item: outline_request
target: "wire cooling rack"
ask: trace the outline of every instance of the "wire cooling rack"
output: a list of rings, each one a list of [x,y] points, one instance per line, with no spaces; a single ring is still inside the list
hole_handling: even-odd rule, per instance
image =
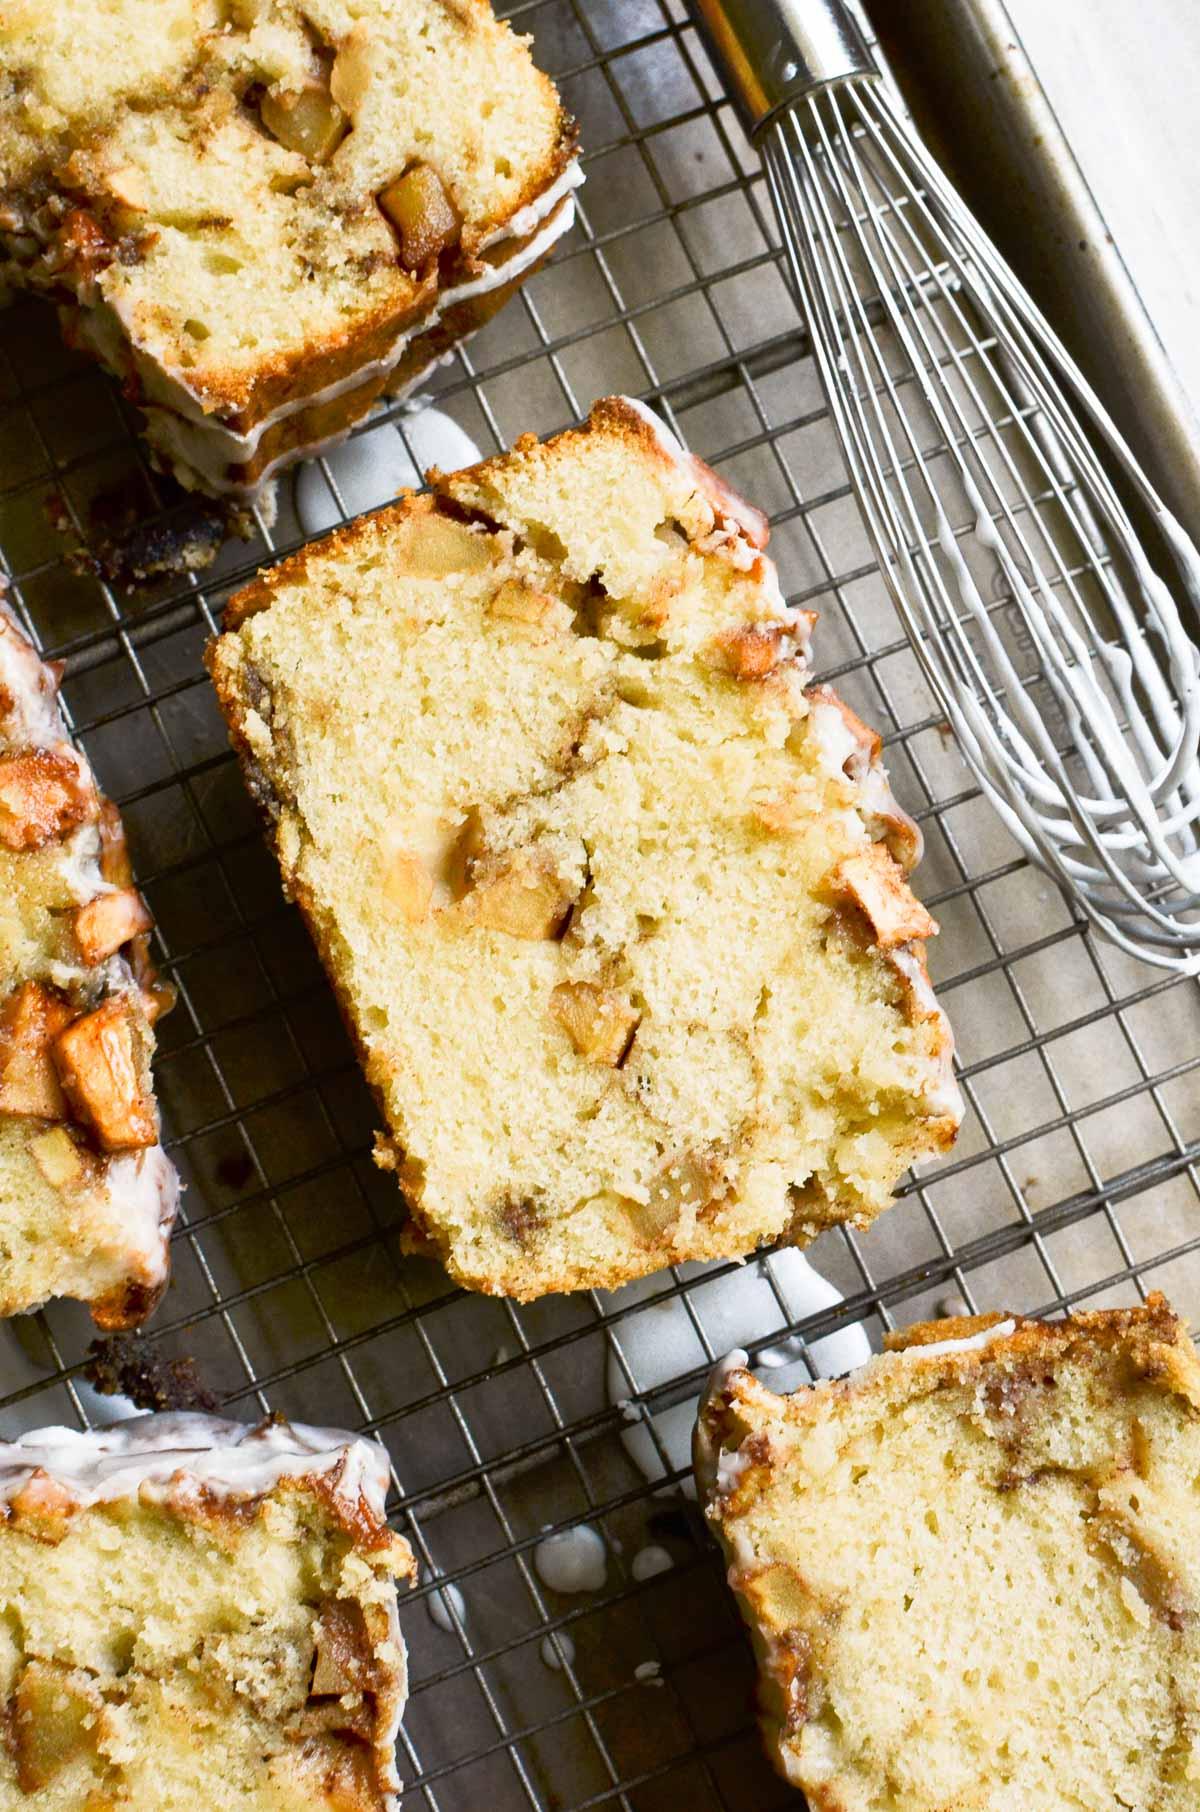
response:
[[[1200,1005],[1194,983],[1165,979],[1095,942],[1052,886],[1026,864],[977,794],[898,629],[850,496],[804,331],[786,290],[763,181],[677,0],[532,0],[514,11],[581,123],[588,177],[577,226],[547,269],[438,377],[436,402],[486,451],[567,424],[606,391],[639,393],[772,517],[773,547],[791,602],[819,608],[818,669],[884,734],[893,781],[927,836],[920,890],[943,924],[931,966],[956,1028],[969,1114],[954,1156],[907,1182],[895,1207],[866,1235],[827,1233],[809,1255],[843,1300],[798,1322],[776,1263],[672,1270],[626,1292],[555,1298],[527,1307],[462,1294],[431,1264],[398,1256],[399,1196],[368,1158],[374,1114],[320,971],[262,845],[199,659],[230,588],[299,537],[287,482],[274,528],[224,548],[214,568],[125,595],[73,555],[117,497],[153,524],[179,501],[149,470],[116,388],[59,344],[51,312],[23,302],[0,320],[0,540],[16,603],[45,652],[67,660],[66,704],[105,785],[122,806],[180,1006],[162,1026],[157,1075],[173,1155],[188,1182],[170,1292],[151,1327],[164,1355],[190,1355],[233,1415],[281,1412],[371,1430],[393,1453],[396,1519],[420,1555],[423,1582],[402,1608],[414,1683],[399,1749],[408,1805],[434,1812],[582,1812],[585,1807],[760,1812],[795,1801],[761,1761],[751,1712],[752,1664],[666,1429],[720,1351],[749,1331],[754,1351],[789,1327],[802,1344],[857,1326],[872,1340],[945,1302],[1035,1310],[1129,1302],[1162,1287],[1185,1313],[1200,1307]],[[98,1413],[78,1381],[92,1326],[72,1304],[0,1329],[3,1432]],[[588,1526],[604,1540],[604,1586],[568,1596],[542,1583],[534,1553],[545,1534]],[[332,465],[323,466],[331,519],[347,512]],[[394,410],[389,431],[405,438],[414,418]]]

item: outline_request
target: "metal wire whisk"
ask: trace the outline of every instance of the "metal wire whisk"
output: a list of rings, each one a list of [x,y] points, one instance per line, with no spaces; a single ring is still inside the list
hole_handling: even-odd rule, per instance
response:
[[[1093,923],[1124,950],[1164,968],[1200,972],[1200,657],[1126,510],[1140,505],[1165,566],[1192,607],[1200,610],[1200,556],[1159,499],[1074,362],[902,116],[841,0],[694,0],[695,11],[727,73],[765,165],[791,269],[858,502],[889,588],[925,675],[979,783],[1023,848],[1075,897]]]

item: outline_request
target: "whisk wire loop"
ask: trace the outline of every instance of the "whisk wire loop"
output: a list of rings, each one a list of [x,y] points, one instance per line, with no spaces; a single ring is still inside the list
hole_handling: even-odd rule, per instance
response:
[[[1200,608],[1200,557],[1162,505],[1081,373],[903,119],[879,77],[858,75],[816,85],[770,117],[759,135],[767,176],[818,365],[867,529],[926,679],[938,698],[977,779],[1022,847],[1075,897],[1094,924],[1125,950],[1166,967],[1200,972],[1200,661],[1167,583],[1151,564],[1105,462],[1155,524],[1178,581]],[[980,570],[991,571],[991,600],[981,591]]]

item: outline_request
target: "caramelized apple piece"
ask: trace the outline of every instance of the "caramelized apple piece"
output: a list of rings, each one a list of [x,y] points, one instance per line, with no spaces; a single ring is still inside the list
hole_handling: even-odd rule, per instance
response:
[[[305,1734],[296,1746],[271,1758],[268,1767],[269,1778],[288,1796],[280,1803],[302,1805],[319,1805],[327,1812],[378,1812],[383,1802],[371,1751],[364,1742],[348,1742],[331,1734]]]
[[[420,532],[410,534],[404,552],[404,568],[407,575],[419,580],[439,580],[451,574],[485,570],[493,557],[488,537],[449,517],[432,512],[419,518]]]
[[[391,856],[386,869],[383,884],[384,896],[391,904],[395,905],[410,923],[419,923],[427,916],[433,893],[434,883],[432,876],[419,856],[408,850],[398,850]]]
[[[379,206],[397,231],[400,261],[410,272],[416,273],[458,239],[461,223],[440,178],[430,166],[418,162],[384,189],[378,197]]]
[[[903,871],[883,843],[872,843],[842,859],[833,870],[829,885],[834,893],[848,896],[867,918],[880,948],[888,949],[915,939],[924,939],[937,934],[938,924],[911,892]]]
[[[564,603],[519,579],[509,579],[504,582],[488,602],[487,609],[492,616],[524,626],[554,631],[562,631],[571,627],[572,613]]]
[[[719,474],[695,455],[688,455],[688,462],[693,476],[708,499],[721,526],[731,522],[755,550],[765,550],[769,540],[769,522],[764,513],[745,499]]]
[[[551,1010],[563,1028],[578,1054],[589,1062],[614,1067],[620,1063],[627,1050],[640,1017],[636,1010],[616,991],[585,982],[566,982],[555,987],[551,995]]]
[[[375,1664],[361,1606],[355,1602],[332,1598],[325,1601],[319,1614],[310,1697],[340,1696],[349,1693],[361,1693],[373,1690],[375,1685]]]
[[[722,1162],[715,1153],[683,1150],[664,1160],[652,1180],[647,1201],[639,1201],[607,1191],[604,1199],[611,1224],[643,1247],[660,1246],[681,1228],[693,1224],[711,1203],[721,1200],[729,1191]]]
[[[37,1466],[9,1500],[13,1525],[35,1539],[55,1546],[63,1539],[78,1508],[78,1499],[71,1491],[42,1468]]]
[[[748,626],[723,634],[716,639],[724,668],[735,677],[747,680],[762,679],[778,665],[786,650],[786,628],[781,625]]]
[[[539,861],[527,852],[519,852],[501,862],[497,869],[476,882],[466,899],[475,923],[526,940],[547,940],[557,937],[575,900],[575,889],[548,864]]]
[[[76,1116],[92,1129],[101,1147],[108,1152],[152,1146],[158,1137],[157,1116],[148,1081],[144,1029],[140,1018],[128,1001],[112,998],[62,1031],[52,1047],[61,1087]]]
[[[123,888],[115,892],[101,895],[76,910],[74,920],[75,936],[84,962],[89,965],[98,965],[135,936],[150,931],[153,919],[137,891],[132,888]]]
[[[99,1756],[95,1733],[103,1707],[100,1695],[86,1674],[54,1663],[33,1659],[27,1665],[16,1688],[11,1725],[19,1788],[28,1795],[49,1786],[64,1769],[83,1755]]]
[[[343,111],[322,86],[313,83],[298,91],[281,90],[264,94],[259,108],[263,122],[275,138],[287,148],[315,163],[326,163],[346,132],[348,123]]]
[[[84,208],[74,208],[66,214],[46,255],[50,265],[56,273],[68,274],[72,280],[82,282],[93,279],[111,263],[117,248],[93,213]]]
[[[52,989],[31,980],[17,989],[6,1001],[0,1015],[0,1113],[62,1119],[66,1114],[66,1106],[52,1056],[53,1041],[70,1023],[74,1014],[66,1001]]]
[[[330,75],[330,89],[334,99],[352,119],[362,106],[373,78],[373,63],[370,28],[365,20],[359,20],[347,35],[339,44]]]
[[[153,1027],[159,1018],[172,1011],[177,1001],[177,990],[172,983],[164,982],[156,977],[140,987],[139,996],[141,1007],[148,1024]]]
[[[55,749],[30,748],[0,757],[0,845],[14,853],[37,849],[53,839],[63,838],[81,824],[96,818],[100,809],[93,784],[79,758],[66,745]]]
[[[447,884],[453,897],[460,900],[470,888],[478,865],[485,854],[485,843],[482,814],[477,806],[470,806],[467,811],[461,828],[447,858],[446,869]]]
[[[710,1152],[692,1150],[677,1153],[662,1164],[651,1185],[648,1211],[652,1219],[659,1218],[664,1226],[671,1225],[683,1214],[695,1213],[727,1192],[724,1170],[718,1157]]]

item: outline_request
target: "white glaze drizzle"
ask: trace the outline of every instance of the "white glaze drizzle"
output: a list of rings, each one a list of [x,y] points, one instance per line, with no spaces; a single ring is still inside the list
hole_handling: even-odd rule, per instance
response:
[[[545,1635],[540,1645],[540,1656],[545,1666],[553,1671],[560,1671],[574,1664],[576,1650],[572,1637],[564,1631],[558,1631]]]
[[[940,1117],[949,1116],[960,1125],[965,1113],[965,1104],[954,1070],[955,1042],[950,1021],[938,1001],[923,965],[909,945],[900,945],[883,952],[887,959],[908,984],[925,1017],[936,1019],[940,1031],[938,1070],[924,1092],[924,1098],[930,1112]]]
[[[446,1582],[430,1592],[426,1600],[426,1608],[431,1621],[444,1632],[455,1635],[466,1622],[466,1600],[461,1590],[454,1582]],[[422,1567],[422,1581],[430,1582],[442,1576]]]
[[[139,1151],[116,1154],[108,1158],[104,1172],[106,1194],[120,1216],[121,1251],[142,1282],[154,1289],[165,1277],[169,1269],[168,1240],[178,1209],[181,1187],[179,1175],[160,1144]]]
[[[99,831],[95,824],[85,823],[67,837],[60,845],[62,860],[60,872],[77,902],[83,904],[104,894],[117,891],[115,885],[104,879],[100,867],[101,843]]]
[[[64,1427],[41,1428],[0,1446],[0,1502],[10,1502],[39,1473],[56,1482],[79,1508],[147,1494],[157,1502],[187,1496],[201,1488],[225,1497],[247,1498],[267,1495],[285,1478],[320,1477],[337,1470],[335,1494],[353,1510],[364,1502],[373,1517],[382,1523],[389,1476],[388,1456],[380,1444],[341,1431],[301,1424],[269,1421],[254,1426],[190,1411],[139,1416],[100,1430],[80,1431]]]
[[[850,778],[855,765],[865,765],[862,739],[854,734],[843,713],[833,704],[819,696],[809,696],[810,737],[830,778],[842,780]]]
[[[585,1523],[546,1536],[535,1548],[533,1554],[534,1565],[542,1584],[563,1595],[603,1590],[607,1572],[607,1556],[603,1538],[597,1530]]]
[[[24,633],[8,605],[0,597],[0,694],[10,705],[0,725],[0,743],[11,746],[51,747],[67,739],[67,730],[58,702],[57,687],[52,674]]]
[[[674,1563],[670,1552],[658,1544],[647,1544],[634,1555],[630,1567],[630,1572],[633,1579],[641,1583],[673,1569]]]
[[[485,239],[479,249],[486,250],[508,238],[524,239],[550,214],[564,196],[583,185],[585,178],[578,159],[573,159],[557,179],[530,202],[512,214],[504,225]]]
[[[982,1349],[999,1340],[1008,1338],[1016,1329],[1016,1320],[1010,1318],[968,1336],[925,1344],[916,1344],[902,1349],[889,1357],[902,1360],[917,1360]]]
[[[724,1393],[732,1376],[749,1367],[749,1355],[744,1349],[734,1348],[715,1362],[711,1369],[699,1403],[699,1413],[694,1428],[692,1448],[692,1461],[697,1490],[702,1503],[706,1503],[733,1482],[728,1465],[736,1462],[737,1456],[714,1443],[708,1429],[706,1413],[709,1403]]]

